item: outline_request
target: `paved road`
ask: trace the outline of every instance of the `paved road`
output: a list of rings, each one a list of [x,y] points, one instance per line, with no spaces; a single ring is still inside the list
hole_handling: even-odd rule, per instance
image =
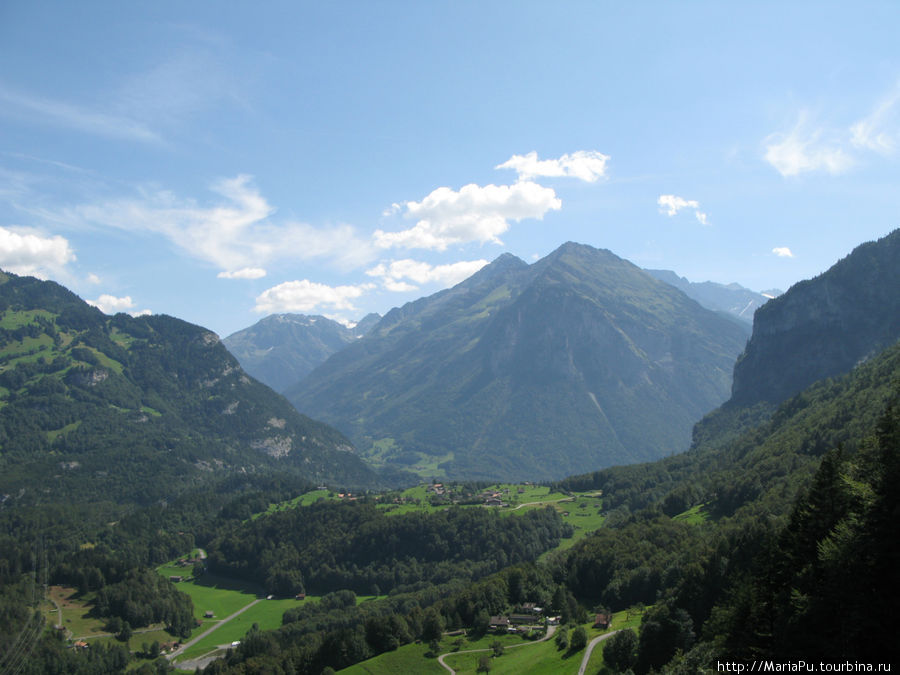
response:
[[[599,636],[591,640],[587,645],[584,656],[582,660],[578,675],[584,675],[593,650],[596,645],[620,631],[616,630]]]
[[[456,671],[444,662],[444,657],[459,654],[486,652],[492,652],[491,648],[485,649],[472,649],[446,653],[439,656],[438,661],[442,667],[449,671],[450,675],[456,675]],[[510,646],[505,646],[504,650],[525,647],[548,640],[553,636],[557,626],[552,625],[548,627],[547,633],[544,637],[534,641]]]
[[[166,658],[171,661],[173,660],[187,649],[193,645],[253,606],[263,599],[258,598],[219,622],[186,643],[173,653],[169,654]]]

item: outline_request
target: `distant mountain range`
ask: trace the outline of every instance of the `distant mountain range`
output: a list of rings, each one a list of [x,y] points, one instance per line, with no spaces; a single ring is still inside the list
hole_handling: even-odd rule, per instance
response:
[[[815,381],[846,372],[859,363],[896,343],[900,336],[900,229],[876,241],[863,244],[818,277],[795,284],[783,295],[766,304],[757,312],[751,339],[734,368],[733,402],[746,405],[762,401],[778,403],[804,389]]]
[[[56,496],[143,503],[163,500],[180,489],[229,473],[274,471],[294,473],[311,481],[334,481],[357,485],[375,485],[375,475],[355,454],[349,441],[335,430],[300,414],[282,397],[248,376],[211,331],[168,316],[133,317],[123,314],[108,317],[56,283],[0,272],[0,493],[9,499],[40,500],[42,493],[32,487],[39,485]]]
[[[659,280],[667,283],[677,288],[707,308],[712,310],[725,312],[752,325],[755,311],[769,300],[780,295],[782,291],[776,289],[760,292],[756,292],[735,283],[723,284],[709,281],[701,282],[691,282],[669,270],[660,270],[649,269],[644,270]]]
[[[296,383],[331,355],[365,334],[381,317],[377,314],[369,314],[351,328],[322,316],[310,316],[299,314],[279,314],[268,316],[248,328],[235,332],[222,341],[248,373],[279,392]]]
[[[487,479],[552,478],[609,465],[647,460],[687,449],[693,423],[728,397],[733,361],[745,343],[749,329],[708,309],[610,252],[569,242],[532,266],[507,253],[455,287],[392,310],[364,337],[339,351],[285,393],[298,409],[334,425],[352,438],[362,454],[375,463],[456,478]]]

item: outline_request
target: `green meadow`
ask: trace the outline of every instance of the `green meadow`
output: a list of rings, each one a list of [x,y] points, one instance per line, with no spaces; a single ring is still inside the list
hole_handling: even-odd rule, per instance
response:
[[[572,654],[558,650],[553,637],[543,642],[533,642],[514,635],[495,635],[489,634],[473,642],[466,638],[444,636],[440,643],[440,654],[446,654],[444,661],[460,675],[475,675],[479,657],[491,652],[485,651],[472,653],[467,650],[490,650],[494,641],[500,641],[504,648],[502,655],[491,659],[491,673],[505,675],[573,675],[578,672],[585,651],[581,650]],[[339,671],[343,675],[403,675],[414,673],[425,675],[447,673],[433,656],[425,656],[429,649],[426,644],[410,644]],[[588,634],[588,641],[608,632],[625,628],[639,629],[643,610],[631,609],[614,613],[609,631],[596,630],[589,624],[582,624]],[[603,665],[601,642],[593,651],[586,672],[597,673]],[[557,627],[558,630],[572,630],[571,627]]]

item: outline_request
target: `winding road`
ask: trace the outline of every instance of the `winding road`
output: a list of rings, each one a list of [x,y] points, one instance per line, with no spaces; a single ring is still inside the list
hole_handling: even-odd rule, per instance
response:
[[[438,657],[438,662],[452,675],[456,675],[456,671],[446,664],[444,660],[445,656],[451,656],[459,654],[486,652],[491,652],[493,648],[485,648],[483,649],[474,649],[451,652],[443,654]],[[510,646],[505,646],[504,650],[512,649],[530,646],[550,639],[556,631],[557,626],[552,625],[548,627],[547,634],[543,637],[533,642],[529,642]]]
[[[619,629],[596,637],[589,642],[587,646],[578,671],[578,675],[585,675],[586,670],[593,651],[596,645],[619,632]],[[446,669],[451,675],[456,675],[456,671],[443,661],[445,657],[460,654],[487,652],[493,651],[489,647],[487,649],[472,649],[446,653],[439,656],[438,661],[442,667]],[[505,650],[525,647],[548,640],[552,637],[556,630],[557,626],[549,626],[547,633],[544,637],[533,642],[519,644],[505,647]]]
[[[619,632],[619,629],[611,632],[601,635],[591,640],[588,644],[577,675],[584,675],[594,647],[601,642]]]

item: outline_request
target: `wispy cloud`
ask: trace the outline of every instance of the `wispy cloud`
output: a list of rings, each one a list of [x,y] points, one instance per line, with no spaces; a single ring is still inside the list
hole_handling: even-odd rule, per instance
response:
[[[772,253],[778,257],[789,258],[793,258],[794,255],[790,248],[786,247],[776,247],[772,249]]]
[[[162,141],[161,137],[149,127],[133,118],[125,116],[115,115],[78,106],[70,103],[16,91],[0,83],[0,100],[3,104],[0,108],[8,116],[14,116],[32,122],[39,122],[109,138],[147,143],[157,143]]]
[[[372,284],[331,286],[303,279],[285,282],[266,290],[257,297],[254,311],[268,314],[282,312],[308,312],[318,308],[326,307],[336,310],[356,310],[351,302],[376,286]]]
[[[452,286],[464,280],[489,263],[483,259],[439,265],[432,265],[425,262],[408,259],[403,259],[380,264],[366,271],[367,275],[381,279],[384,286],[387,290],[401,292],[416,290],[417,286],[408,282],[412,281],[416,284],[437,284],[444,288]]]
[[[553,190],[528,180],[511,185],[467,185],[456,191],[448,187],[440,187],[433,191],[420,202],[406,202],[404,217],[417,219],[415,226],[409,229],[396,232],[375,231],[373,236],[376,245],[382,248],[397,247],[430,249],[441,251],[446,250],[449,245],[476,241],[502,243],[499,237],[509,229],[511,221],[519,221],[526,218],[541,219],[549,210],[560,210],[562,203]]]
[[[355,229],[348,225],[320,228],[296,221],[278,221],[273,218],[276,210],[253,184],[249,175],[215,181],[209,189],[221,198],[211,205],[200,205],[195,200],[180,198],[169,191],[141,190],[138,198],[127,198],[71,207],[45,216],[64,223],[111,227],[129,231],[145,231],[160,234],[190,256],[221,268],[221,278],[250,279],[263,277],[266,263],[285,258],[301,259],[328,258],[344,269],[370,263],[376,251],[370,242],[358,236]]]
[[[879,103],[871,113],[850,126],[851,141],[852,145],[860,149],[871,150],[886,155],[893,154],[900,138],[900,112],[897,105],[900,100],[900,84],[898,84],[892,93]]]
[[[765,160],[775,168],[781,175],[786,177],[814,171],[824,171],[831,174],[840,174],[855,164],[852,156],[843,148],[839,139],[831,138],[824,128],[808,129],[807,115],[802,113],[798,122],[792,130],[786,133],[777,133],[769,135],[765,141]]]
[[[688,200],[678,196],[669,194],[669,195],[659,195],[657,202],[661,212],[671,217],[676,215],[681,209],[693,209],[696,219],[703,225],[708,225],[708,217],[706,213],[700,211],[699,202],[695,200]]]
[[[595,182],[606,175],[609,156],[596,151],[579,151],[569,154],[565,154],[556,159],[539,160],[536,152],[532,151],[524,155],[514,155],[504,163],[497,165],[495,169],[511,169],[517,171],[519,181],[526,181],[541,177],[573,177],[588,182]]]
[[[884,156],[895,155],[900,138],[900,84],[897,84],[871,111],[847,127],[822,125],[812,125],[808,111],[800,111],[796,124],[790,131],[770,134],[764,141],[765,150],[764,159],[784,177],[796,176],[803,173],[819,171],[835,175],[845,172],[865,159],[866,153],[874,152]]]
[[[63,274],[66,265],[77,258],[68,240],[58,235],[46,235],[38,231],[25,228],[10,228],[0,227],[0,268],[17,274],[35,276],[41,278],[57,277]]]
[[[265,277],[267,275],[267,271],[261,268],[248,267],[237,270],[220,272],[217,276],[218,278],[235,279],[257,279]]]

